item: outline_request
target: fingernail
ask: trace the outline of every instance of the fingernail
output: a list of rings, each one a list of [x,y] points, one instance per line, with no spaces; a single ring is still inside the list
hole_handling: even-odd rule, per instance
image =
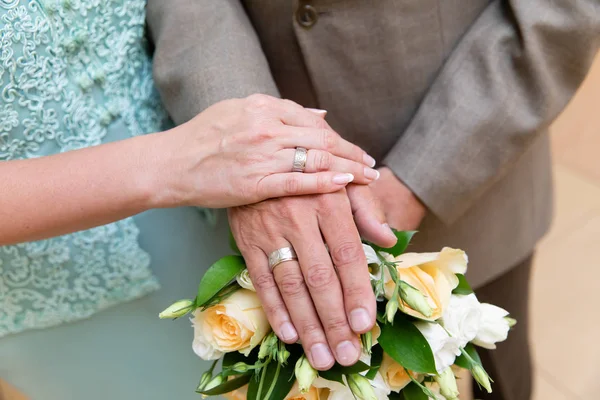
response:
[[[353,331],[358,332],[362,332],[368,329],[372,326],[372,321],[366,309],[362,308],[358,308],[351,311],[350,316],[350,324]]]
[[[372,157],[365,153],[363,156],[363,163],[370,167],[374,167],[376,164],[376,160]]]
[[[280,330],[281,339],[286,342],[295,340],[297,337],[297,333],[295,329],[291,323],[287,322],[286,322],[281,325]]]
[[[312,108],[305,108],[308,110],[312,112],[321,116],[325,116],[327,114],[327,110],[318,109]]]
[[[387,230],[388,233],[395,238],[396,238],[396,236],[393,231],[390,227],[389,224],[385,223],[381,225],[383,226],[382,227]]]
[[[333,179],[333,183],[336,184],[346,184],[352,182],[354,179],[354,175],[349,173],[345,173],[347,174],[339,174],[334,176]]]
[[[371,180],[375,180],[379,179],[380,175],[379,171],[376,170],[371,168],[364,168],[364,174],[366,178]]]
[[[336,349],[337,359],[340,364],[345,365],[349,365],[354,364],[360,355],[358,349],[349,341],[343,341],[337,345]]]
[[[321,343],[317,343],[311,347],[310,353],[313,367],[318,368],[325,368],[330,366],[333,361],[333,357],[327,345]]]

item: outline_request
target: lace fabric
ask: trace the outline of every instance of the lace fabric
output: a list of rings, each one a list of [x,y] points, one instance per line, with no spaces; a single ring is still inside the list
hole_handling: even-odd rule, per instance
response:
[[[95,145],[166,128],[169,122],[152,82],[151,63],[144,38],[145,0],[0,0],[0,161],[37,157]],[[119,222],[81,232],[41,241],[0,247],[0,337],[27,329],[46,327],[85,318],[106,307],[136,298],[158,288],[158,284],[149,267],[150,256],[140,248],[137,241],[139,230],[130,218]]]

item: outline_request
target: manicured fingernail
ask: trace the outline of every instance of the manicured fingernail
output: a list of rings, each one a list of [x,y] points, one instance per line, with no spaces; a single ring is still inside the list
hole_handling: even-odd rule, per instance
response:
[[[313,367],[318,368],[326,368],[331,365],[334,360],[332,355],[327,345],[321,343],[317,343],[311,347],[310,354],[312,361]]]
[[[336,349],[337,359],[340,364],[345,365],[349,365],[354,364],[360,355],[359,350],[349,341],[343,341],[337,345]]]
[[[372,157],[365,153],[363,156],[363,163],[370,167],[374,167],[376,164],[376,160]]]
[[[346,184],[352,182],[354,179],[354,175],[349,173],[345,173],[347,174],[339,174],[334,176],[332,180],[334,184]]]
[[[286,342],[292,341],[296,339],[297,337],[297,333],[295,329],[291,323],[287,322],[286,322],[281,325],[280,330],[281,339]]]
[[[350,311],[350,324],[353,331],[358,332],[362,332],[368,329],[372,326],[372,321],[366,309],[362,308],[358,308]]]
[[[325,116],[327,113],[327,111],[326,110],[310,108],[308,108],[306,109],[312,112],[321,116]]]
[[[375,180],[379,179],[380,175],[379,171],[376,170],[371,168],[364,168],[364,174],[366,178],[371,180]]]

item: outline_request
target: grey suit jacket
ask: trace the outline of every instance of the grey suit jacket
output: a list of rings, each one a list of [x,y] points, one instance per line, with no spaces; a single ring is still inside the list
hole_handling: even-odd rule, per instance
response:
[[[443,246],[464,248],[470,256],[470,279],[474,285],[483,284],[510,268],[531,253],[551,222],[551,169],[546,128],[562,110],[584,78],[600,43],[600,0],[318,0],[308,1],[276,0],[149,0],[147,17],[156,48],[154,63],[155,79],[164,102],[176,123],[182,123],[217,101],[261,92],[294,100],[303,105],[329,110],[328,121],[341,135],[358,144],[390,168],[430,209],[412,248],[416,251],[437,251]]]

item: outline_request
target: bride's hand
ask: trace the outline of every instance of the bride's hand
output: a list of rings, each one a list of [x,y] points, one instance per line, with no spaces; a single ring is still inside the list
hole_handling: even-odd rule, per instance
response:
[[[160,196],[160,206],[193,205],[207,207],[228,207],[259,202],[267,198],[319,193],[336,192],[351,182],[367,184],[380,176],[373,168],[375,161],[357,146],[343,139],[329,127],[322,116],[291,101],[278,99],[264,95],[253,95],[247,98],[222,101],[212,106],[187,123],[171,130],[156,135],[162,181],[166,189]],[[296,146],[308,149],[305,173],[291,173]]]

